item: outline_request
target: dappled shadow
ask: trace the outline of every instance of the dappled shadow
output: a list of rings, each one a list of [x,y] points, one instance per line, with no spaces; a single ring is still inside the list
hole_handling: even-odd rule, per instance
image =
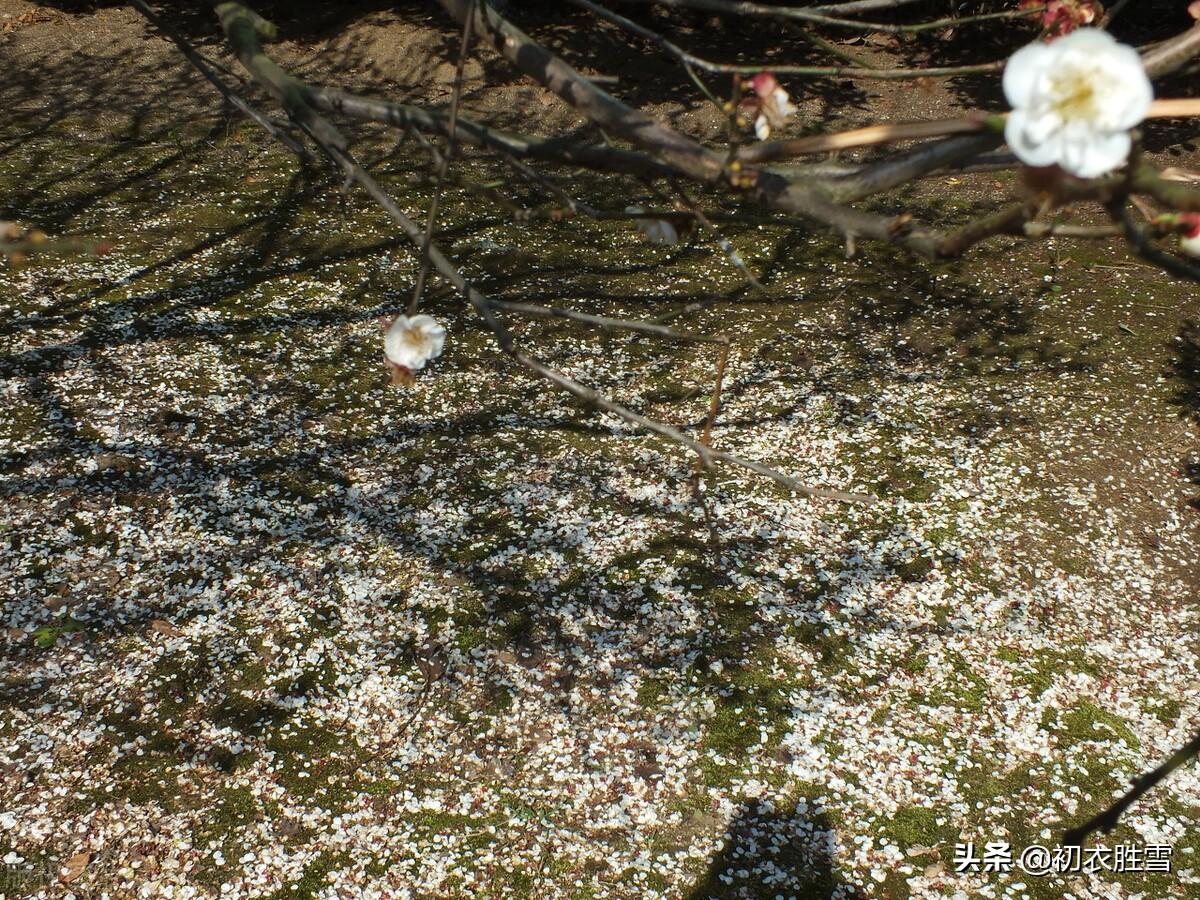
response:
[[[431,693],[461,707],[455,728],[480,740],[460,761],[497,760],[515,772],[532,750],[499,732],[516,689],[561,712],[560,734],[590,748],[596,724],[581,713],[579,686],[614,696],[637,680],[672,674],[691,691],[711,690],[725,726],[718,749],[736,758],[760,742],[759,714],[787,720],[792,701],[776,680],[745,678],[786,628],[823,673],[835,670],[858,633],[917,635],[958,626],[902,620],[887,607],[887,589],[921,581],[941,560],[934,549],[903,555],[922,536],[880,520],[797,564],[796,579],[827,567],[830,583],[807,590],[757,570],[779,546],[767,510],[752,524],[719,484],[703,506],[688,490],[691,465],[659,456],[634,466],[624,449],[632,431],[558,403],[504,362],[452,295],[429,296],[426,308],[445,320],[456,344],[415,394],[383,393],[377,341],[356,329],[405,305],[413,267],[358,195],[335,202],[329,175],[304,166],[270,174],[206,119],[174,149],[171,127],[139,122],[81,170],[89,186],[70,183],[80,172],[41,173],[5,199],[5,214],[51,226],[118,227],[121,215],[166,217],[159,238],[132,237],[124,248],[138,265],[71,283],[33,275],[1,325],[9,450],[0,459],[0,493],[27,533],[4,536],[14,568],[8,626],[37,626],[49,640],[40,647],[24,633],[6,643],[0,659],[13,672],[64,658],[63,683],[95,658],[124,662],[149,648],[161,658],[132,662],[111,733],[179,764],[199,759],[221,775],[238,769],[238,744],[260,742],[292,767],[311,759],[324,776],[407,759],[404,776],[436,776],[436,763],[392,749],[425,735],[418,717]],[[521,254],[472,241],[476,233],[508,225],[455,197],[441,234],[492,292],[514,299],[651,315],[671,303],[703,303],[702,328],[761,317],[742,337],[751,358],[731,379],[726,397],[741,402],[778,383],[790,389],[779,407],[721,418],[722,430],[783,421],[815,397],[829,400],[837,421],[858,425],[881,413],[880,388],[918,378],[952,381],[1082,371],[1093,341],[1060,346],[1037,330],[1020,299],[919,267],[887,249],[870,251],[871,277],[830,276],[839,247],[789,224],[754,261],[778,295],[764,300],[741,287],[709,244],[652,253],[625,250],[626,233],[594,232],[586,244],[517,228]],[[755,896],[779,878],[804,884],[815,898],[840,888],[829,818],[791,801],[747,803],[694,898]],[[357,656],[378,652],[402,677],[365,748],[303,710],[348,699],[353,691],[321,654],[343,642]],[[662,382],[631,388],[629,377],[666,354],[658,344],[620,341],[630,367],[583,373],[673,417],[690,419],[695,410]],[[891,453],[872,468],[879,493],[921,502],[934,488]],[[523,333],[566,366],[580,363],[579,331],[559,323]],[[980,403],[945,411],[946,433],[1008,428],[1003,411]],[[17,709],[45,699],[54,679],[19,676],[0,686],[0,702]],[[780,619],[768,619],[739,590],[748,571],[779,592]],[[206,203],[231,170],[276,186],[243,206],[245,182]],[[645,784],[661,778],[651,741],[630,749]],[[375,163],[395,179],[424,162],[398,149]],[[53,135],[67,120],[34,112],[18,127]],[[182,217],[211,205],[228,205],[220,222]],[[820,353],[846,360],[839,370],[810,374]],[[626,202],[583,178],[578,184],[616,207]],[[762,230],[734,224],[729,238],[749,244]],[[834,324],[797,324],[800,317],[835,309]],[[267,684],[273,652],[293,659]],[[185,712],[171,731],[158,724],[166,709]],[[179,640],[184,630],[212,626],[202,641]],[[21,136],[3,152],[16,158],[31,151]],[[402,199],[420,208],[429,195],[412,189]],[[847,613],[851,594],[876,598]]]
[[[1179,407],[1181,416],[1196,424],[1200,424],[1200,322],[1188,319],[1184,321],[1169,348],[1173,355],[1166,373],[1177,387],[1171,401]],[[1180,476],[1194,488],[1200,487],[1200,448],[1187,453],[1179,462]],[[1189,507],[1200,511],[1200,491],[1186,501]]]
[[[703,880],[687,893],[688,900],[748,900],[779,895],[804,897],[813,900],[831,897],[834,893],[849,900],[861,896],[856,889],[843,883],[836,873],[836,832],[825,813],[812,811],[809,806],[815,799],[780,801],[764,798],[746,802],[732,818],[724,836],[725,848],[712,859]]]
[[[1184,321],[1178,333],[1168,347],[1173,355],[1167,373],[1177,387],[1171,401],[1180,408],[1181,415],[1191,418],[1200,417],[1200,322],[1190,319]]]

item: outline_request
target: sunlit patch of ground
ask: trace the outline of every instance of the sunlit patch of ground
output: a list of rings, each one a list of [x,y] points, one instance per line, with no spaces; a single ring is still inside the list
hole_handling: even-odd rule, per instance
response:
[[[1141,268],[1116,268],[1097,250],[1064,250],[1057,267],[998,248],[963,269],[932,272],[884,252],[846,263],[830,240],[784,229],[731,226],[730,236],[776,294],[768,302],[744,291],[720,253],[702,244],[664,252],[620,224],[511,225],[455,194],[444,241],[483,287],[503,297],[638,317],[705,300],[679,323],[737,339],[715,442],[813,483],[877,494],[872,508],[808,501],[727,468],[705,476],[700,501],[689,487],[693,461],[608,417],[577,410],[498,357],[476,320],[436,291],[427,307],[449,326],[447,353],[407,391],[388,387],[377,318],[404,308],[415,268],[373,211],[325,178],[203,121],[110,148],[48,131],[0,162],[0,185],[62,229],[116,239],[115,253],[1,272],[0,621],[5,633],[0,738],[0,852],[5,890],[61,896],[57,867],[75,859],[68,888],[82,895],[139,890],[150,897],[527,896],[1186,896],[1196,890],[1200,781],[1192,766],[1138,804],[1107,842],[1174,845],[1174,874],[1043,878],[954,873],[955,842],[1050,843],[1194,733],[1200,713],[1194,559],[1197,525],[1185,347],[1176,340],[1192,296]],[[681,426],[703,420],[714,360],[704,351],[522,323],[517,332],[571,373]],[[423,208],[429,193],[406,183],[412,159],[383,164],[406,207]],[[96,172],[131,171],[127,185]]]

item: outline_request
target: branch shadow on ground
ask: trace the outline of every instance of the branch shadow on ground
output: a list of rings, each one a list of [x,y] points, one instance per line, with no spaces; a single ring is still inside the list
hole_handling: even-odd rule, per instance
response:
[[[265,630],[279,626],[229,586],[239,577],[267,584],[267,598],[295,583],[313,602],[294,641],[305,649],[340,636],[341,579],[356,576],[354,565],[337,562],[360,548],[392,549],[483,599],[474,610],[439,607],[411,613],[411,592],[377,599],[404,612],[412,633],[380,635],[400,667],[417,667],[467,709],[506,681],[482,679],[470,667],[470,651],[512,655],[515,665],[551,673],[537,688],[570,711],[572,686],[583,679],[615,691],[622,673],[597,674],[569,617],[587,609],[601,623],[588,638],[620,650],[636,674],[683,673],[718,657],[756,659],[776,635],[730,601],[732,559],[750,566],[770,550],[771,540],[731,518],[717,523],[726,534],[717,549],[694,508],[666,509],[630,491],[596,460],[630,435],[545,398],[540,387],[494,364],[476,326],[446,298],[434,307],[464,344],[461,356],[438,365],[447,379],[471,370],[491,388],[468,409],[387,425],[378,417],[339,431],[338,416],[353,414],[354,391],[368,392],[377,379],[346,332],[376,316],[402,309],[410,270],[360,271],[384,260],[395,244],[368,227],[371,239],[334,251],[311,237],[306,213],[322,205],[329,182],[303,170],[290,174],[267,206],[235,213],[231,223],[174,236],[170,249],[137,248],[141,264],[130,274],[95,285],[54,285],[51,303],[8,319],[2,336],[36,345],[5,352],[0,369],[33,424],[0,463],[0,495],[40,515],[28,537],[8,538],[10,554],[22,554],[22,541],[45,544],[17,566],[24,597],[9,624],[54,624],[46,600],[65,599],[86,627],[63,633],[53,649],[6,643],[4,702],[16,710],[44,700],[57,682],[34,674],[41,662],[61,652],[70,665],[96,656],[121,660],[131,640],[155,647],[164,627],[178,631],[205,621],[219,625],[203,647],[184,649],[113,699],[122,710],[112,729],[123,740],[141,736],[162,759],[185,762],[199,752],[218,777],[239,763],[219,740],[200,747],[179,730],[164,731],[149,702],[170,702],[203,723],[346,771],[363,762],[338,734],[312,727],[317,742],[299,745],[289,734],[309,727],[297,707],[244,696],[243,674],[259,663],[258,648],[244,649],[247,621]],[[781,380],[805,397],[823,392],[848,422],[878,411],[870,386],[906,374],[895,367],[940,367],[970,378],[1021,359],[1034,371],[1059,372],[1080,365],[1078,355],[1042,341],[1013,296],[985,297],[963,284],[957,294],[889,253],[875,259],[901,288],[860,289],[846,297],[827,284],[769,307],[736,287],[715,294],[707,284],[672,294],[679,304],[717,298],[716,315],[763,314],[764,350],[730,388],[731,399]],[[692,896],[753,896],[760,879],[782,870],[824,892],[836,888],[829,820],[782,803],[779,809],[749,803],[734,816],[722,851]],[[150,199],[138,212],[170,213],[153,199],[182,168],[211,164],[218,174],[238,152],[213,140],[219,130],[207,128],[185,148],[91,188],[49,197],[66,183],[54,175],[6,198],[6,214],[64,226],[84,214],[101,223],[139,185]],[[648,262],[526,259],[490,276],[489,286],[513,299],[652,308],[663,298],[595,284],[695,264],[699,254],[691,249]],[[197,528],[189,542],[139,561],[161,584],[151,596],[123,594],[119,569],[109,583],[80,576],[66,555],[86,551],[109,563],[129,538],[86,524],[96,513],[153,530],[172,509]],[[237,380],[222,384],[183,380],[172,397],[145,404],[122,352],[161,346],[238,360]],[[665,559],[695,583],[700,625],[677,630],[653,619],[671,604],[633,591],[631,577],[647,559]],[[793,331],[796,315],[844,303],[846,330],[837,339],[850,361],[833,379],[817,380]],[[244,293],[298,276],[325,277],[330,268],[354,286],[318,305],[272,311],[242,309]],[[140,438],[115,438],[95,428],[88,411],[96,400],[59,379],[91,368],[111,393],[130,404]],[[758,740],[757,722],[735,711],[749,699],[782,713],[784,704],[770,684],[719,695],[722,714],[735,721],[721,746],[736,754]],[[590,509],[606,515],[631,546],[598,565],[567,538]],[[836,250],[832,242],[805,255],[798,229],[761,261],[767,273],[823,272]],[[318,660],[273,690],[280,701],[345,696]],[[558,555],[575,563],[569,578],[546,578],[503,560],[510,547]],[[470,648],[415,637],[420,616],[475,630]],[[789,595],[789,614],[814,624],[836,595]],[[566,483],[559,511],[526,512],[521,493]],[[419,468],[429,461],[464,500],[424,487]],[[52,112],[24,120],[20,127],[51,136],[66,120]],[[890,560],[869,570],[865,589],[906,575]],[[861,623],[875,629],[913,630],[880,607]],[[282,357],[271,341],[316,336],[295,360]],[[797,411],[798,406],[728,421],[724,427],[757,425]],[[159,144],[171,129],[142,132],[139,127],[116,142]],[[467,719],[465,727],[487,742],[498,714]],[[813,626],[809,648],[827,658],[839,649]],[[674,488],[685,484],[691,468],[666,463],[663,476]],[[514,459],[537,459],[537,471],[507,482]],[[351,201],[343,211],[347,224],[363,230],[366,208]],[[949,413],[948,429],[979,422],[977,409]],[[469,235],[480,223],[474,216],[447,225],[449,236]],[[369,498],[350,490],[366,471],[378,484]],[[86,174],[116,167],[123,157],[107,152]],[[563,330],[562,360],[577,354],[577,338]],[[259,372],[270,364],[288,375],[274,384]],[[493,752],[519,759],[521,751],[497,741]],[[453,541],[433,532],[463,525]],[[447,512],[443,520],[422,518],[430,507]],[[324,348],[326,330],[343,341]],[[590,723],[573,725],[583,741]]]
[[[1200,323],[1194,320],[1185,320],[1176,338],[1169,346],[1174,355],[1167,372],[1177,386],[1172,402],[1180,408],[1180,415],[1194,424],[1200,424]],[[1200,447],[1191,451],[1180,460],[1179,466],[1182,477],[1192,486],[1200,488]],[[1186,502],[1194,510],[1200,510],[1200,491]]]

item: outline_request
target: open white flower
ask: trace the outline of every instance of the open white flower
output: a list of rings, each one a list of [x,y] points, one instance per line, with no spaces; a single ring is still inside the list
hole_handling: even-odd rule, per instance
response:
[[[396,375],[408,376],[424,367],[428,361],[437,357],[442,353],[446,333],[444,327],[429,315],[422,314],[411,317],[400,315],[392,323],[385,336],[384,345],[386,359]]]
[[[759,140],[765,140],[770,136],[772,129],[781,127],[786,119],[797,112],[797,107],[791,103],[789,94],[779,84],[774,75],[768,72],[760,72],[750,80],[750,86],[758,98],[757,104],[758,114],[754,121],[755,133]]]
[[[1018,50],[1008,61],[1003,78],[1004,93],[1014,109],[1006,122],[1005,137],[1020,161],[1032,166],[1057,165],[1075,176],[1087,178],[1104,174],[1124,164],[1132,147],[1129,131],[1143,120],[1153,100],[1153,91],[1137,51],[1119,43],[1107,32],[1083,27],[1051,43],[1035,43]]]
[[[671,222],[663,219],[641,218],[635,220],[636,229],[651,243],[662,246],[672,246],[678,243],[679,239],[678,231]],[[644,214],[646,211],[643,207],[635,206],[626,207],[626,213],[636,215]]]

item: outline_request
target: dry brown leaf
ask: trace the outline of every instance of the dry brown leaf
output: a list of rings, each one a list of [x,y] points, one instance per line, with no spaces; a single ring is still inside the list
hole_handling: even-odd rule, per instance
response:
[[[926,846],[917,844],[913,844],[907,848],[906,853],[909,856],[914,856],[927,855],[933,853],[937,853],[937,846]]]
[[[168,621],[163,619],[155,619],[150,622],[150,628],[154,631],[169,637],[179,636],[182,632],[178,628]]]
[[[82,851],[69,858],[60,868],[59,880],[65,883],[70,883],[78,879],[85,871],[91,859],[91,853],[88,851]]]
[[[0,28],[0,33],[9,34],[14,32],[21,28],[36,24],[53,21],[64,21],[63,15],[58,12],[39,7],[21,14],[5,22],[2,28]]]

